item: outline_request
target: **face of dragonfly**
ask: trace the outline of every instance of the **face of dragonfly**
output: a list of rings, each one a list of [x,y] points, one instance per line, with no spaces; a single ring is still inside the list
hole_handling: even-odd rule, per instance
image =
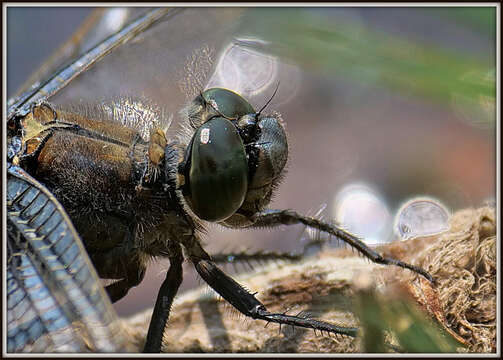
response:
[[[352,213],[350,208],[339,210],[337,196],[349,184],[366,184],[355,189],[373,194],[378,204],[366,212],[360,210],[366,203],[358,203],[358,219],[370,229],[371,237],[390,238],[394,211],[413,194],[434,195],[453,208],[480,203],[492,195],[494,172],[492,157],[494,150],[493,130],[477,127],[452,101],[442,106],[410,88],[405,82],[393,82],[394,77],[406,77],[403,73],[390,72],[401,64],[409,64],[418,58],[409,57],[394,59],[390,48],[379,49],[370,45],[377,42],[389,47],[385,40],[396,37],[413,42],[418,38],[443,51],[459,45],[459,39],[472,39],[463,47],[464,54],[490,52],[493,46],[482,36],[467,30],[454,39],[445,28],[445,21],[433,19],[431,26],[443,35],[428,39],[421,24],[425,16],[410,10],[393,10],[385,14],[362,9],[188,9],[153,28],[121,47],[73,81],[50,101],[58,104],[81,103],[101,103],[120,97],[145,98],[161,106],[174,119],[168,135],[178,132],[184,109],[201,90],[216,86],[224,86],[240,93],[258,110],[270,100],[279,82],[279,89],[264,112],[279,111],[284,119],[289,142],[288,172],[271,205],[275,208],[289,208],[314,215],[322,204],[328,204],[322,216],[328,219],[340,211],[344,214]],[[301,247],[302,227],[272,231],[249,231],[241,233],[215,226],[209,229],[207,250],[212,251],[239,249],[252,245],[259,249],[295,250]],[[158,269],[151,267],[144,282],[116,305],[123,314],[134,312],[153,303],[160,279]],[[476,159],[478,175],[466,177],[461,162],[468,158]],[[364,40],[373,29],[379,29],[380,37],[365,44]],[[383,55],[389,55],[389,65],[379,62]],[[190,286],[190,276],[186,276],[185,286]]]

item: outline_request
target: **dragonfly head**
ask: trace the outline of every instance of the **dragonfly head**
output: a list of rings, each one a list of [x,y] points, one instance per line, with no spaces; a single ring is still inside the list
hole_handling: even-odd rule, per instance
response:
[[[189,113],[189,120],[195,131],[185,153],[185,158],[179,169],[179,174],[184,176],[183,194],[192,211],[203,220],[219,222],[226,226],[237,227],[250,225],[252,216],[265,208],[270,201],[274,190],[281,180],[288,155],[288,144],[280,114],[264,115],[256,112],[250,104],[241,96],[229,90],[220,88],[213,88],[205,91],[196,98]]]

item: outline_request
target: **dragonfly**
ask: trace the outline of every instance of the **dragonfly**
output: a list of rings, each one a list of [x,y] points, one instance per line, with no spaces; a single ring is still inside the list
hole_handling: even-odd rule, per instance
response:
[[[289,149],[285,128],[289,121],[269,108],[274,101],[289,101],[281,92],[292,82],[278,84],[277,74],[286,71],[286,80],[296,80],[286,69],[279,69],[272,56],[262,56],[269,43],[237,32],[243,25],[242,9],[153,9],[128,22],[119,31],[101,34],[97,45],[89,47],[80,35],[63,50],[77,55],[49,65],[39,73],[41,78],[8,102],[7,117],[8,144],[7,171],[7,347],[9,352],[42,351],[79,352],[85,351],[114,352],[130,351],[111,303],[119,300],[142,281],[149,260],[153,257],[169,258],[170,265],[157,296],[144,348],[144,352],[159,352],[172,304],[182,281],[182,262],[189,261],[204,281],[242,314],[255,319],[352,336],[357,336],[357,328],[340,326],[305,316],[269,312],[259,299],[217,266],[226,254],[213,256],[205,250],[201,240],[206,223],[216,223],[232,229],[272,227],[300,224],[334,236],[375,262],[408,269],[433,282],[431,275],[420,267],[380,255],[355,235],[334,224],[290,210],[276,210],[268,207],[274,192],[284,176]],[[105,70],[120,62],[122,71],[137,88],[147,76],[152,84],[143,88],[145,103],[126,96],[106,102],[101,98],[117,80]],[[137,64],[146,58],[141,48],[151,44],[161,51],[149,55],[149,61],[165,64],[166,74],[151,73],[147,62],[136,75]],[[225,49],[215,70],[209,78],[193,77],[192,67],[212,67],[210,59],[211,49]],[[152,104],[166,101],[175,107],[182,106],[180,127],[173,126],[166,112]],[[100,105],[65,105],[79,98],[82,93]],[[196,19],[206,19],[191,31],[176,31],[184,23],[194,23]],[[261,107],[253,107],[250,102],[265,94],[256,89],[270,90]],[[237,53],[241,62],[259,57],[263,60],[234,68]],[[136,47],[137,59],[125,58],[124,51]],[[176,70],[175,56],[185,59],[185,64]],[[91,84],[99,77],[105,83],[98,89]],[[176,79],[180,71],[189,72],[182,82]],[[99,278],[113,279],[103,288]],[[120,92],[128,94],[128,84],[123,84]],[[233,71],[235,83],[224,76]],[[253,76],[264,71],[266,77]],[[278,259],[289,255],[276,253]],[[106,11],[98,19],[105,19]],[[243,74],[247,67],[251,74]]]

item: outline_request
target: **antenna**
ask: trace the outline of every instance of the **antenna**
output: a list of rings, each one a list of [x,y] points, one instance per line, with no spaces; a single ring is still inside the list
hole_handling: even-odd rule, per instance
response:
[[[272,100],[276,94],[279,88],[280,84],[279,80],[276,87],[276,88],[274,92],[270,98],[266,103],[260,110],[256,115],[258,117],[262,112],[269,104]]]

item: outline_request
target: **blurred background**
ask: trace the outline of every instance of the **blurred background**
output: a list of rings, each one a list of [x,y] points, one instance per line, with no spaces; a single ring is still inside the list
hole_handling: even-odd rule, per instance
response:
[[[279,90],[267,109],[279,111],[284,119],[289,138],[288,172],[271,204],[272,208],[292,208],[302,213],[340,222],[373,244],[396,240],[395,221],[403,204],[418,196],[432,198],[435,207],[424,210],[406,225],[426,226],[425,214],[436,214],[433,220],[447,221],[449,212],[496,201],[496,8],[472,7],[381,7],[337,7],[331,8],[189,9],[174,15],[116,51],[74,81],[51,100],[58,104],[100,102],[119,96],[145,97],[159,104],[180,121],[179,111],[197,91],[207,86],[225,86],[244,94],[258,110],[270,98],[279,81]],[[20,89],[34,71],[60,47],[92,12],[91,8],[24,8],[8,7],[7,12],[7,93],[10,98]],[[264,230],[232,231],[210,224],[204,240],[208,251],[257,250],[300,251],[310,234],[301,226]],[[150,267],[145,281],[114,306],[121,315],[129,315],[153,305],[169,262],[161,259]],[[111,29],[119,28],[131,15],[122,7],[103,23]],[[182,290],[197,286],[197,281],[191,267],[187,265]],[[90,41],[79,52],[94,44]]]

